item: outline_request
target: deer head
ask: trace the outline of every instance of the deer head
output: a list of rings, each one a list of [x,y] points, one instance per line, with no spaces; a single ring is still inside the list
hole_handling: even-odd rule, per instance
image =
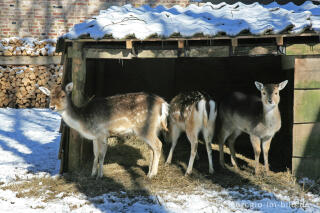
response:
[[[73,84],[72,82],[68,84],[67,84],[64,91],[62,88],[62,87],[57,85],[53,87],[51,91],[45,87],[39,87],[40,91],[41,91],[45,94],[50,97],[50,101],[49,108],[55,111],[62,111],[66,109],[68,101],[67,98],[69,97],[67,97],[71,92],[73,88]]]
[[[267,84],[265,85],[259,82],[255,81],[255,84],[257,88],[261,93],[261,99],[264,105],[268,107],[272,108],[279,104],[280,100],[280,97],[279,92],[285,87],[288,82],[288,80],[286,80],[278,84]]]

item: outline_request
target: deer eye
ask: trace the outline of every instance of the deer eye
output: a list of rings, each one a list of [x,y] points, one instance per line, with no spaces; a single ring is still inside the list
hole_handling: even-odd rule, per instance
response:
[[[266,95],[266,93],[264,92],[261,94]]]
[[[278,95],[277,91],[275,94],[276,95]]]

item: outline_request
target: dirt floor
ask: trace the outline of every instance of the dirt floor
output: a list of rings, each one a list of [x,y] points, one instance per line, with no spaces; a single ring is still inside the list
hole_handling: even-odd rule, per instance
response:
[[[173,156],[173,162],[169,166],[164,163],[171,144],[163,143],[163,154],[160,162],[158,174],[156,177],[150,180],[146,177],[148,171],[149,159],[149,150],[147,145],[133,137],[123,140],[118,140],[112,139],[108,149],[104,166],[104,177],[100,179],[90,177],[92,162],[85,164],[80,172],[69,174],[65,174],[56,180],[51,178],[36,179],[25,182],[4,187],[0,187],[4,189],[8,188],[18,192],[18,196],[39,196],[48,189],[52,195],[46,195],[47,199],[54,199],[58,193],[64,192],[65,196],[72,193],[81,192],[88,196],[97,196],[112,191],[124,191],[133,196],[138,195],[155,195],[164,191],[172,191],[189,193],[201,186],[203,188],[210,190],[220,191],[226,188],[237,186],[252,186],[267,191],[275,193],[279,190],[286,190],[294,196],[303,196],[310,191],[320,195],[320,184],[308,185],[302,185],[297,183],[296,178],[291,175],[290,170],[279,172],[271,172],[268,176],[264,173],[257,175],[254,174],[253,160],[237,153],[237,157],[240,163],[240,171],[231,167],[230,160],[229,149],[225,147],[227,169],[220,168],[218,161],[219,154],[217,145],[213,145],[214,174],[209,176],[208,169],[208,159],[204,144],[199,143],[198,152],[200,159],[195,161],[192,175],[188,176],[184,176],[186,169],[190,152],[190,145],[183,136],[180,139]],[[263,165],[261,164],[261,169],[263,172]]]

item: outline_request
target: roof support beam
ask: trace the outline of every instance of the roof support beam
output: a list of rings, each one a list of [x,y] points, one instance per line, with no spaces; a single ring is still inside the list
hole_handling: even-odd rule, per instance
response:
[[[178,47],[179,49],[183,49],[185,46],[185,41],[183,40],[178,40]]]
[[[284,45],[283,38],[282,36],[278,36],[280,37],[276,37],[276,42],[278,46],[283,46]]]
[[[126,49],[132,49],[133,48],[133,44],[132,40],[126,40]]]

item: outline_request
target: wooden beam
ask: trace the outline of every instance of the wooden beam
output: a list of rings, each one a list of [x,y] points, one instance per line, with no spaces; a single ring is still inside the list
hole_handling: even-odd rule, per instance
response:
[[[131,59],[133,56],[130,49],[101,49],[89,48],[85,48],[83,49],[85,57],[85,58],[110,59]]]
[[[33,56],[35,57],[27,56],[0,56],[0,64],[3,65],[26,65],[30,64],[37,65],[58,64],[60,64],[61,60],[61,56]]]
[[[126,49],[132,49],[133,45],[133,44],[132,40],[126,40]]]
[[[185,41],[183,40],[178,40],[178,47],[179,49],[183,49],[184,47],[184,45]]]
[[[278,46],[283,46],[284,44],[283,40],[283,36],[280,36],[276,37],[276,42]]]
[[[286,55],[320,55],[320,43],[312,45],[302,44],[294,44],[286,47]]]
[[[320,122],[320,89],[314,89],[310,90],[295,90],[294,93],[294,123],[305,123],[316,122]]]
[[[292,56],[281,55],[281,66],[282,70],[293,70],[295,67],[295,58],[296,57]]]
[[[320,138],[320,123],[309,123],[307,124],[294,124],[293,129],[293,151],[292,155],[298,157],[319,157],[320,160],[320,142],[319,144]]]
[[[271,46],[236,46],[232,48],[234,48],[233,55],[236,56],[255,56],[272,55],[278,55],[277,46],[275,45]]]
[[[318,158],[309,158],[293,157],[292,160],[292,171],[295,176],[300,177],[308,177],[312,179],[314,179],[319,178],[320,174],[320,159]]]
[[[231,42],[232,47],[237,47],[238,45],[238,39],[237,38],[233,38],[232,37]]]
[[[320,89],[320,56],[315,57],[306,56],[308,57],[300,58],[296,58],[295,61],[294,88],[299,88],[304,89],[302,88],[309,89]]]
[[[318,158],[298,157],[293,157],[292,160],[292,170],[293,174],[297,177],[308,177],[315,180],[318,178],[319,178],[320,172],[320,159]]]
[[[68,57],[66,53],[63,53],[62,58],[61,56],[61,61],[63,61],[63,66],[62,77],[61,86],[64,87],[65,87],[68,82],[67,83],[68,79],[68,73],[69,75],[68,65],[69,67]],[[71,73],[71,70],[70,71]]]
[[[228,57],[229,55],[229,46],[201,46],[195,47],[197,46],[192,46],[179,56],[182,57]]]
[[[83,43],[77,42],[73,42],[73,45],[71,49],[68,53],[68,55],[71,50],[72,56],[72,80],[73,84],[72,99],[74,105],[79,107],[83,105],[86,101],[85,91],[86,75],[86,59],[82,53],[83,49]],[[69,141],[68,166],[68,171],[75,171],[79,169],[81,164],[82,159],[82,155],[81,153],[84,142],[85,143],[83,139],[78,132],[73,129],[70,129]]]
[[[137,58],[177,58],[178,56],[178,51],[176,50],[138,50]]]
[[[70,129],[67,125],[63,124],[63,121],[61,121],[61,127],[62,127],[60,144],[58,157],[60,160],[60,166],[59,173],[62,174],[68,171],[68,159],[69,135]]]

